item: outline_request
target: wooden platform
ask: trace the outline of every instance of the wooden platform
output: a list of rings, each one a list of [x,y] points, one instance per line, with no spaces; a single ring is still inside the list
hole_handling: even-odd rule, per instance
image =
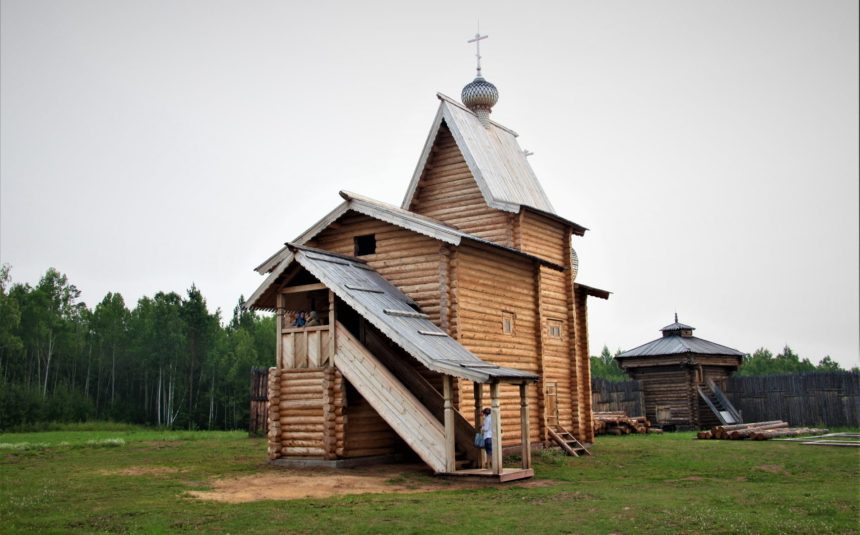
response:
[[[492,473],[492,469],[471,469],[459,470],[454,472],[438,474],[445,477],[470,478],[478,478],[482,480],[499,482],[500,483],[530,478],[534,477],[534,469],[510,468],[503,468],[501,474],[496,475]]]

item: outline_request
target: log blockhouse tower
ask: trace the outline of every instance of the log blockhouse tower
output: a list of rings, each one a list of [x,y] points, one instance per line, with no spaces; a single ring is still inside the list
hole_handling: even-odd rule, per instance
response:
[[[742,419],[740,414],[723,394],[726,379],[741,366],[744,354],[734,349],[693,336],[694,327],[679,322],[675,313],[675,321],[661,329],[662,337],[619,354],[616,359],[620,366],[631,378],[642,381],[643,387],[646,417],[661,427],[673,429],[688,429],[709,428],[716,425],[741,423]]]
[[[576,262],[571,240],[583,236],[587,229],[556,214],[517,141],[517,133],[488,119],[499,93],[479,75],[463,91],[463,104],[439,93],[440,105],[401,207],[341,191],[342,203],[299,237],[287,244],[255,269],[267,278],[246,302],[247,308],[277,312],[277,365],[269,373],[269,457],[339,460],[391,455],[411,449],[437,473],[484,475],[503,481],[531,476],[531,446],[545,444],[560,427],[584,442],[593,441],[588,340],[587,297],[608,298],[609,292],[575,282]],[[483,406],[491,406],[495,430],[492,460],[472,444]],[[502,447],[521,452],[522,466],[502,468]]]

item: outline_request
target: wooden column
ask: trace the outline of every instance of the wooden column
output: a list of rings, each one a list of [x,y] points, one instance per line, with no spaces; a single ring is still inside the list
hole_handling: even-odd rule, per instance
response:
[[[443,375],[444,416],[445,444],[446,472],[453,473],[456,469],[455,430],[455,425],[453,404],[452,397],[452,377],[448,375]]]
[[[283,319],[285,311],[284,306],[285,300],[284,295],[279,292],[276,297],[276,323],[275,321],[276,329],[276,367],[279,369],[283,369]]]
[[[482,429],[482,383],[473,382],[473,390],[475,405],[475,428],[476,432]],[[482,447],[480,450],[480,467],[483,468],[486,463],[486,452]]]
[[[527,469],[531,467],[530,431],[529,412],[529,404],[527,394],[527,383],[522,383],[519,387],[521,410],[521,434],[522,438],[521,443],[522,451],[521,455],[522,459],[522,468]]]
[[[501,422],[499,392],[499,382],[493,382],[491,385],[491,410],[493,430],[492,443],[492,474],[499,475],[502,469],[502,457]]]
[[[329,289],[328,294],[329,316],[328,320],[330,341],[329,346],[328,365],[333,367],[334,360],[334,356],[336,352],[336,333],[335,328],[336,324],[335,301],[335,294]]]

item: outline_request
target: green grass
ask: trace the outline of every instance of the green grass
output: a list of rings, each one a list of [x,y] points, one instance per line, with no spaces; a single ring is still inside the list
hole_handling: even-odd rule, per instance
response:
[[[535,454],[537,478],[556,482],[548,486],[527,488],[508,485],[413,494],[366,494],[331,498],[225,504],[188,498],[185,491],[209,489],[212,479],[277,470],[265,463],[265,442],[238,432],[167,432],[128,427],[90,430],[66,429],[42,433],[0,434],[0,444],[46,444],[28,449],[0,449],[0,533],[20,533],[360,533],[860,533],[860,452],[852,448],[814,447],[782,442],[696,441],[690,433],[599,438],[589,458],[569,458],[546,452]],[[140,466],[173,470],[131,476],[118,474],[121,470]],[[123,443],[106,446],[88,442],[121,439]],[[419,483],[423,476],[410,473],[402,478]]]

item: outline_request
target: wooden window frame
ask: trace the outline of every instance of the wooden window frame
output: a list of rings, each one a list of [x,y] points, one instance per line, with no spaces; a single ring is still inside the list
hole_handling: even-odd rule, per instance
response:
[[[516,332],[516,314],[511,311],[502,310],[502,334],[514,336]],[[510,325],[510,329],[508,331],[507,327],[508,323]]]
[[[564,324],[563,320],[552,318],[547,318],[547,332],[548,338],[553,339],[560,340],[563,338]],[[553,328],[557,328],[558,332],[557,334],[553,334]]]

